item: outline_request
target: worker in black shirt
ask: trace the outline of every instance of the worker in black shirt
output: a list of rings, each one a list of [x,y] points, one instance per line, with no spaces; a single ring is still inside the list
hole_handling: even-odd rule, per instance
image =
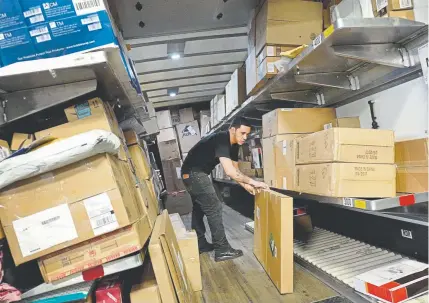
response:
[[[251,126],[245,118],[237,118],[232,124],[228,131],[215,133],[202,138],[189,152],[182,166],[182,176],[185,186],[191,197],[193,202],[192,223],[192,228],[197,232],[200,253],[207,252],[215,250],[215,262],[222,261],[239,257],[243,255],[243,251],[234,249],[230,246],[226,237],[222,217],[222,203],[216,193],[209,175],[217,164],[221,163],[227,175],[237,182],[250,193],[253,194],[260,189],[268,189],[269,187],[265,183],[256,181],[244,175],[238,168],[238,152],[239,146],[244,144],[251,130]],[[207,218],[212,236],[213,244],[207,242],[205,235],[206,230],[203,219],[204,214]]]

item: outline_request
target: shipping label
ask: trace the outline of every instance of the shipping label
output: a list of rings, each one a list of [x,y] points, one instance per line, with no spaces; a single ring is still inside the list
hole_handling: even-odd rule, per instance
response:
[[[84,200],[84,205],[87,212],[94,235],[98,235],[106,233],[117,229],[119,226],[114,210],[109,197],[107,193],[103,193],[98,195],[88,198]]]
[[[78,236],[68,204],[64,204],[50,208],[34,214],[12,222],[23,257],[26,257],[54,246],[77,238]]]

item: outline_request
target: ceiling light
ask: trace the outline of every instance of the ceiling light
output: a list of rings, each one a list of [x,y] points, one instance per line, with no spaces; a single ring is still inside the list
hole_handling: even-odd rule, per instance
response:
[[[174,92],[170,92],[169,95],[170,97],[174,97],[178,95]]]
[[[179,41],[175,42],[171,42],[167,44],[167,56],[173,60],[177,60],[183,57],[184,57],[184,53],[185,43],[184,41]]]
[[[181,54],[179,53],[172,53],[171,55],[170,53],[170,58],[173,60],[177,60],[181,58]]]
[[[176,86],[176,88],[171,88],[167,89],[167,93],[170,97],[174,97],[177,96],[179,90]]]

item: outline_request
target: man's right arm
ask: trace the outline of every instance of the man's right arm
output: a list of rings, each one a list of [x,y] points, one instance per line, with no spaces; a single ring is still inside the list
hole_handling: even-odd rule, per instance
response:
[[[229,158],[224,157],[220,157],[219,160],[222,165],[224,169],[226,174],[234,180],[240,183],[243,183],[248,184],[253,186],[256,188],[260,188],[269,189],[268,185],[262,182],[259,182],[248,177],[243,174],[238,168],[234,167],[232,160]]]

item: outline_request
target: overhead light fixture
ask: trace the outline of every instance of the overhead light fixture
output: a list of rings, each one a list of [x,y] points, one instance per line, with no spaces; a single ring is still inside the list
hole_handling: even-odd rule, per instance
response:
[[[174,97],[177,96],[179,88],[178,90],[177,86],[176,88],[171,88],[167,89],[167,93],[170,97]]]
[[[173,60],[177,60],[183,57],[184,57],[184,55],[185,41],[181,41],[177,42],[172,42],[167,44],[167,51],[168,57],[172,59]]]

